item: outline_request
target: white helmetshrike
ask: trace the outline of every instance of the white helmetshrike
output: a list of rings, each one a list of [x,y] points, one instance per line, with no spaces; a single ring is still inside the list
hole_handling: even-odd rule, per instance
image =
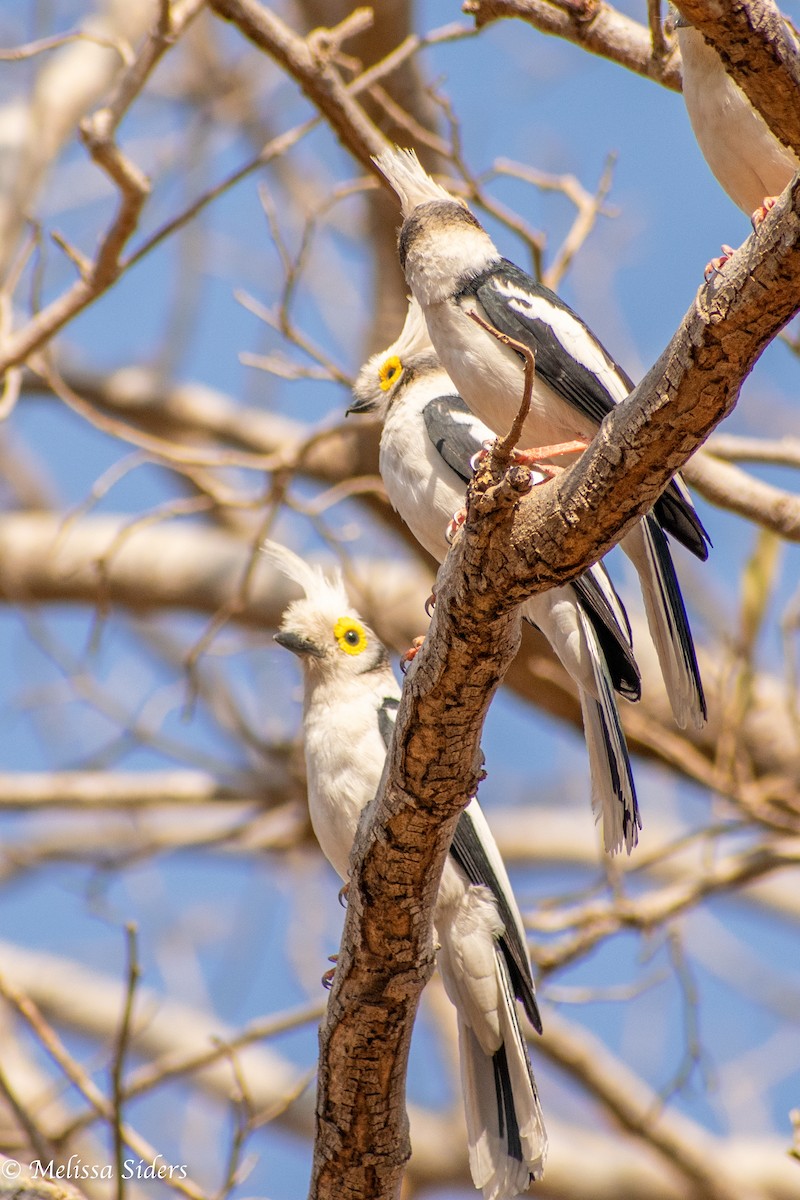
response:
[[[524,372],[521,356],[471,319],[471,313],[528,348],[535,354],[535,376],[530,411],[522,432],[522,445],[533,447],[551,446],[574,439],[591,440],[604,416],[633,390],[632,382],[578,316],[551,291],[502,256],[473,214],[425,172],[413,151],[393,149],[376,158],[376,164],[400,198],[404,218],[399,240],[400,261],[410,288],[423,311],[432,343],[442,364],[468,408],[497,434],[507,433],[521,405]],[[690,628],[665,533],[669,532],[700,558],[706,559],[708,539],[683,482],[676,475],[651,510],[620,542],[639,574],[648,621],[676,721],[682,727],[703,725],[706,706]]]
[[[450,516],[464,504],[466,486],[471,476],[470,460],[492,434],[467,408],[435,354],[420,307],[412,298],[403,330],[394,345],[370,358],[358,374],[350,412],[374,412],[383,418],[379,465],[389,499],[420,544],[441,563],[448,550],[445,530]],[[613,853],[624,845],[629,852],[636,845],[641,824],[628,754],[614,694],[615,687],[630,700],[638,700],[641,682],[630,644],[630,632],[625,611],[604,569],[598,564],[573,584],[551,589],[526,601],[522,614],[543,633],[578,688],[589,755],[593,810],[602,819],[605,850]]]
[[[543,1172],[547,1143],[542,1114],[516,1007],[518,998],[534,1028],[541,1028],[522,921],[502,859],[475,798],[459,818],[435,905],[434,924],[439,946],[437,960],[448,996],[457,1010],[462,1083],[472,1178],[487,1200],[511,1200]],[[348,602],[341,576],[328,577],[282,546],[268,542],[263,551],[271,563],[300,586],[305,596],[288,606],[275,640],[298,656],[304,675],[304,733],[310,818],[321,849],[341,878],[348,880],[350,853],[362,809],[374,798],[379,785],[400,695],[386,649]]]
[[[783,191],[800,167],[800,162],[794,153],[777,138],[745,93],[726,70],[718,52],[682,15],[673,10],[672,22],[676,30],[682,59],[683,95],[691,125],[703,156],[720,185],[738,207],[748,214],[756,225],[777,196]],[[796,43],[790,29],[786,26],[787,36]]]

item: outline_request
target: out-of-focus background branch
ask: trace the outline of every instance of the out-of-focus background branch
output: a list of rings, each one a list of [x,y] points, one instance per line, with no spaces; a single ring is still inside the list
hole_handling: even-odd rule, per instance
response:
[[[0,0],[0,361],[6,370],[0,402],[0,637],[3,652],[0,883],[4,914],[0,966],[0,1154],[65,1168],[54,1180],[0,1174],[14,1194],[117,1196],[117,1179],[66,1165],[114,1163],[115,1132],[133,1166],[126,1193],[295,1197],[308,1185],[320,978],[338,944],[342,916],[308,822],[295,666],[270,638],[294,590],[257,555],[267,534],[317,561],[341,563],[353,601],[396,654],[422,631],[435,568],[391,512],[378,473],[378,426],[344,418],[349,382],[366,356],[398,335],[406,300],[394,244],[400,214],[367,163],[386,139],[408,145],[476,210],[507,254],[560,290],[637,379],[663,349],[721,241],[743,241],[750,228],[706,173],[680,101],[679,50],[660,25],[667,6],[482,0],[376,4],[238,0],[68,0],[24,6]],[[630,860],[603,860],[591,816],[578,699],[543,638],[530,628],[486,724],[483,800],[525,913],[547,1031],[531,1048],[553,1147],[539,1196],[563,1200],[727,1195],[764,1200],[797,1195],[800,1167],[790,1156],[800,1034],[796,1015],[800,762],[797,334],[789,328],[746,381],[738,410],[686,470],[715,545],[705,568],[678,557],[709,700],[710,722],[698,735],[675,729],[630,578],[616,555],[610,566],[630,611],[645,688],[639,705],[622,704],[645,824]],[[412,1052],[408,1195],[469,1195],[451,1010],[436,979],[427,990]]]

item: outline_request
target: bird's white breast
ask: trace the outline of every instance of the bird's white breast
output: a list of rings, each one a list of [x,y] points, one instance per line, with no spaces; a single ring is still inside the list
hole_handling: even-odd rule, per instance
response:
[[[429,438],[422,411],[430,400],[453,392],[453,385],[444,371],[438,371],[411,385],[392,406],[385,422],[380,445],[380,471],[391,503],[421,545],[441,563],[449,548],[444,534],[449,520],[464,501],[464,486],[461,480],[441,457]]]
[[[788,184],[800,164],[788,148],[783,146],[772,133],[763,119],[725,69],[719,56],[696,29],[682,28],[678,31],[683,63],[683,92],[689,118],[699,146],[714,176],[733,201],[748,215],[757,209],[765,197],[780,194]]]
[[[349,690],[339,686],[334,691],[322,685],[314,690],[306,711],[304,723],[305,748],[308,780],[308,800],[311,823],[323,853],[342,879],[347,880],[349,873],[349,856],[362,808],[374,797],[381,779],[386,751],[378,720],[382,695],[391,694],[385,687],[374,692],[363,687],[363,681],[356,680],[356,686]]]

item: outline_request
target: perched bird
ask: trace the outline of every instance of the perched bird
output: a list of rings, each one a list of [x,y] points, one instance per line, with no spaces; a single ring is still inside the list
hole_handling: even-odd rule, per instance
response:
[[[632,382],[577,315],[551,291],[502,256],[473,214],[425,172],[413,151],[391,150],[376,158],[376,165],[401,199],[403,221],[399,241],[400,262],[411,291],[422,308],[437,355],[467,407],[497,434],[507,434],[521,404],[524,374],[521,356],[479,325],[470,314],[529,348],[536,354],[533,397],[521,438],[533,458],[545,461],[568,439],[589,443],[604,416],[633,390]],[[706,705],[689,624],[665,534],[670,533],[702,559],[707,558],[707,536],[683,483],[675,476],[653,508],[620,542],[638,572],[649,625],[675,717],[680,727],[701,726],[706,716]]]
[[[790,149],[781,143],[743,91],[727,71],[716,49],[675,9],[671,20],[676,30],[682,59],[683,95],[692,128],[701,151],[718,182],[735,204],[750,216],[756,227],[800,167],[800,161]],[[787,25],[787,35],[795,41]]]
[[[476,799],[461,814],[445,866],[434,913],[434,927],[439,944],[438,963],[446,990],[457,1011],[461,1068],[472,1178],[487,1200],[509,1200],[542,1176],[547,1146],[542,1114],[515,1003],[518,998],[535,1030],[542,1032],[521,918],[500,854]],[[266,543],[265,555],[280,571],[300,585],[306,597],[289,604],[274,640],[300,657],[304,676],[304,735],[311,822],[322,851],[343,880],[348,880],[350,853],[361,811],[377,792],[400,695],[386,649],[349,603],[340,574],[330,578],[276,543]]]
[[[384,420],[378,464],[391,502],[422,546],[441,563],[448,549],[445,533],[449,517],[464,503],[466,485],[471,477],[470,460],[492,434],[463,404],[432,345],[421,309],[412,298],[402,332],[394,345],[370,358],[357,376],[350,412],[379,414]],[[523,616],[542,631],[578,688],[590,761],[593,809],[599,818],[602,813],[605,850],[613,853],[624,844],[629,852],[637,842],[641,824],[627,749],[614,696],[615,687],[630,700],[639,700],[640,678],[630,645],[630,632],[625,611],[602,566],[595,566],[574,583],[534,596],[523,605]]]

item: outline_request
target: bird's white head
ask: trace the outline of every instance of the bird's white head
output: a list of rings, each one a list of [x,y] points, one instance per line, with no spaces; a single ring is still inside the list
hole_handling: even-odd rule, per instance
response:
[[[284,575],[298,584],[304,593],[304,598],[292,602],[285,611],[275,640],[298,656],[308,676],[325,679],[362,675],[370,671],[388,669],[388,654],[384,646],[349,603],[341,574],[338,570],[327,577],[319,567],[312,566],[288,549],[268,540],[262,547],[263,556]]]
[[[423,308],[446,300],[470,279],[500,259],[500,255],[489,236],[463,202],[452,195],[425,171],[413,150],[394,148],[374,158],[376,165],[400,198],[404,220],[399,239],[400,262],[412,292]]]
[[[375,413],[383,418],[393,403],[413,379],[422,373],[439,367],[439,361],[431,341],[423,313],[417,301],[412,296],[402,331],[394,343],[386,349],[371,356],[358,373],[353,389],[354,402],[347,411],[351,413]]]

